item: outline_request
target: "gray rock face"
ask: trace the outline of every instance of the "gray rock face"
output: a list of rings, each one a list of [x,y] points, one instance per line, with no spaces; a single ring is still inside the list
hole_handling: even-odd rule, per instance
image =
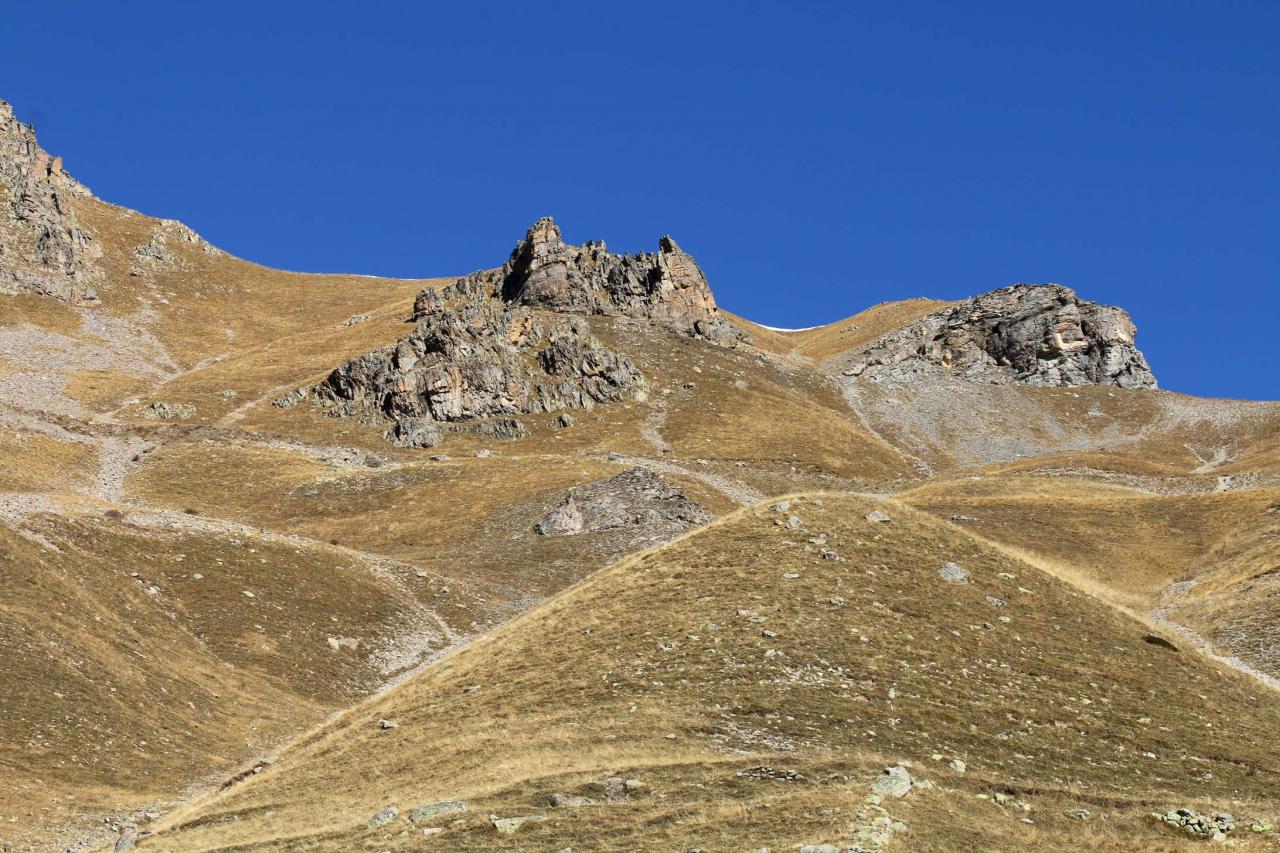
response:
[[[843,375],[883,382],[918,383],[945,376],[981,383],[1050,386],[1102,385],[1136,389],[1156,388],[1156,380],[1142,354],[1135,346],[1136,327],[1124,310],[1080,300],[1071,289],[1056,284],[1032,285],[1021,284],[991,292],[912,322],[841,358],[838,365]]]
[[[629,358],[602,345],[579,318],[546,324],[527,308],[464,297],[462,303],[451,305],[438,295],[419,299],[416,330],[394,346],[358,357],[336,370],[311,390],[312,397],[338,415],[382,414],[394,421],[388,437],[404,447],[431,447],[441,440],[445,423],[500,439],[518,438],[526,433],[525,426],[510,415],[590,408],[635,396],[644,388],[644,378]]]
[[[580,317],[555,318],[555,314],[623,316],[640,319],[730,347],[745,339],[738,329],[720,316],[701,268],[668,237],[661,238],[659,252],[625,256],[608,253],[601,242],[578,247],[565,244],[555,223],[547,217],[536,222],[502,268],[475,272],[441,289],[425,288],[414,301],[414,331],[394,346],[355,358],[309,390],[286,395],[275,403],[285,408],[309,398],[340,416],[383,415],[393,422],[387,438],[404,447],[430,447],[440,442],[447,430],[474,432],[505,441],[525,436],[528,429],[514,415],[585,409],[638,396],[644,390],[644,378],[628,356],[603,346]],[[566,414],[560,421],[561,427],[574,423]]]
[[[613,477],[578,487],[534,528],[541,535],[563,535],[568,533],[599,532],[620,529],[642,531],[653,537],[668,538],[688,528],[710,522],[714,516],[708,509],[689,499],[679,487],[657,474],[642,468],[632,468]]]
[[[475,272],[446,289],[445,299],[452,295],[489,296],[509,303],[569,314],[626,316],[645,320],[727,346],[735,346],[746,338],[741,331],[720,316],[707,280],[698,264],[667,235],[660,239],[658,252],[623,255],[609,253],[603,242],[589,242],[580,247],[564,243],[559,227],[549,216],[535,222],[501,269]],[[434,297],[424,290],[415,309],[415,316],[428,309]]]
[[[945,581],[952,583],[967,583],[969,579],[968,573],[954,562],[948,562],[937,570],[939,576]]]
[[[73,303],[94,302],[97,298],[94,284],[101,278],[94,262],[101,256],[101,249],[77,219],[71,201],[75,197],[88,197],[89,191],[63,170],[61,159],[50,155],[38,146],[33,127],[16,119],[9,104],[0,100],[0,293],[34,292],[49,295]]]

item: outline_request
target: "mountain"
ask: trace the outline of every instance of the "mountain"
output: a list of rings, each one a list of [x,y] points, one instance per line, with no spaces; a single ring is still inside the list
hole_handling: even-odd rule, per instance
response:
[[[0,377],[0,697],[0,839],[14,850],[89,849],[116,841],[143,849],[749,849],[878,842],[903,849],[1177,849],[1193,835],[1149,816],[1176,807],[1236,815],[1235,841],[1268,842],[1274,797],[1273,585],[1280,486],[1280,404],[1190,398],[1158,389],[1128,314],[1056,285],[1015,285],[957,303],[924,299],[882,304],[818,329],[779,332],[724,312],[694,257],[665,235],[652,253],[615,254],[601,242],[568,243],[552,219],[539,219],[493,269],[409,281],[267,270],[214,247],[180,222],[151,218],[94,198],[4,105],[0,113]],[[863,801],[883,768],[936,783],[873,808]],[[408,818],[418,806],[458,799],[468,807],[448,816]],[[600,800],[601,806],[550,806],[551,794]],[[502,818],[541,815],[509,834]],[[952,563],[964,577],[953,584],[937,572]]]

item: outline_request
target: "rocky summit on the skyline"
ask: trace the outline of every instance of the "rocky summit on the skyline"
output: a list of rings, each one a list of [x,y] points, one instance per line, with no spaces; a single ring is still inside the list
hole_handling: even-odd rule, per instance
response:
[[[0,803],[0,853],[210,853],[584,851],[1192,851],[1209,842],[1259,852],[1280,844],[1280,652],[1280,404],[1202,399],[1158,389],[1125,310],[1084,300],[1062,285],[1014,285],[959,302],[921,298],[880,304],[820,327],[789,331],[760,326],[720,308],[701,266],[668,236],[651,252],[616,254],[597,241],[574,246],[544,217],[488,269],[457,277],[398,279],[276,271],[219,251],[186,226],[96,200],[5,108],[0,109]]]
[[[95,284],[101,277],[93,262],[103,253],[90,232],[78,221],[72,200],[90,195],[88,190],[64,170],[61,158],[50,155],[38,145],[33,127],[16,118],[9,103],[0,100],[0,293],[36,292],[75,303],[96,301]]]
[[[1001,384],[1014,382],[1038,386],[1069,386],[1100,385],[1134,389],[1155,389],[1157,380],[1135,343],[1136,327],[1125,310],[1078,299],[1074,291],[1058,284],[1010,286],[969,300],[921,318],[843,356],[843,374],[877,381],[916,382],[943,375],[973,382]]]

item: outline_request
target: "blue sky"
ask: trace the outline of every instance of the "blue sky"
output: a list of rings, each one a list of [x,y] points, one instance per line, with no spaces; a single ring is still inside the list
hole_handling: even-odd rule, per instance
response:
[[[1274,336],[1280,313],[1280,9],[1276,2],[875,3],[579,3],[26,3],[7,8],[0,29],[0,94],[99,196],[147,213],[180,218],[235,255],[289,269],[409,276],[450,275],[498,264],[535,217],[554,214],[572,242],[604,238],[614,250],[650,249],[668,231],[706,268],[721,305],[762,323],[790,328],[833,321],[880,301],[916,296],[960,298],[1019,281],[1066,283],[1086,298],[1127,307],[1163,387],[1212,396],[1280,399]]]

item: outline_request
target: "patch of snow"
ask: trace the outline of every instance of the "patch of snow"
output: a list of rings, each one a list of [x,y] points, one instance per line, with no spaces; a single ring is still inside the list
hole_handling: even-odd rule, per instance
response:
[[[775,327],[762,324],[756,324],[763,328],[780,332],[801,332],[818,328],[821,326],[815,326],[796,328],[787,328]]]

